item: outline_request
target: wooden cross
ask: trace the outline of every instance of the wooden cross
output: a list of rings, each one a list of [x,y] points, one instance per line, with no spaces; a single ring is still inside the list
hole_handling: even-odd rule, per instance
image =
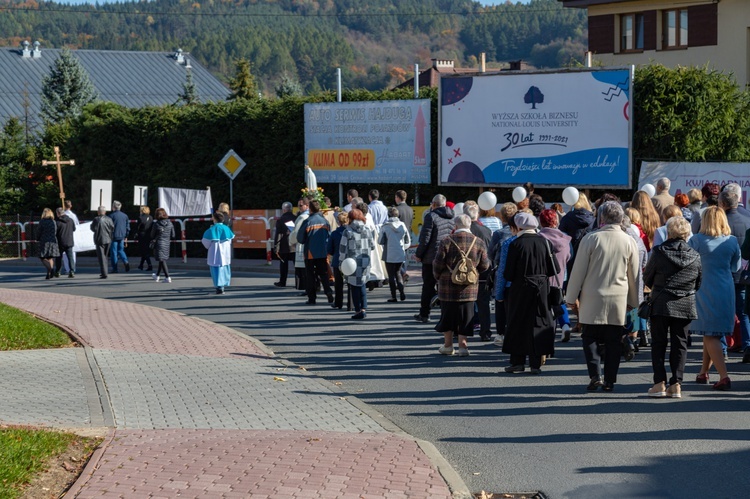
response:
[[[56,158],[55,160],[42,160],[42,166],[55,165],[57,169],[57,174],[59,182],[60,197],[63,210],[65,207],[64,205],[65,195],[63,187],[62,171],[61,167],[64,165],[76,165],[74,160],[61,161],[60,156],[60,148],[55,145],[54,150]]]

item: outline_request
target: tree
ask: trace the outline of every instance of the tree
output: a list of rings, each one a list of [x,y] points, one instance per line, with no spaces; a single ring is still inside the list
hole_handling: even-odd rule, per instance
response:
[[[196,86],[192,78],[192,72],[188,67],[186,70],[186,80],[183,86],[183,93],[179,94],[179,99],[186,105],[191,105],[199,103],[199,97],[197,91]]]
[[[90,80],[87,72],[69,49],[64,48],[54,63],[50,73],[42,79],[42,105],[41,114],[46,121],[57,123],[79,115],[86,104],[95,101],[98,97],[98,93]]]
[[[242,99],[258,99],[258,91],[255,79],[251,72],[251,63],[245,59],[239,59],[235,61],[235,76],[229,81],[229,86],[232,92],[227,100]]]
[[[283,73],[281,78],[275,89],[276,97],[282,98],[292,96],[300,96],[304,93],[299,82],[287,73]]]
[[[544,96],[540,90],[535,86],[531,86],[527,92],[524,97],[524,102],[527,104],[532,104],[532,109],[536,109],[536,104],[540,104],[544,102]]]
[[[29,159],[24,137],[24,127],[17,118],[10,118],[0,132],[0,213],[6,214],[21,212],[28,181],[28,169]]]

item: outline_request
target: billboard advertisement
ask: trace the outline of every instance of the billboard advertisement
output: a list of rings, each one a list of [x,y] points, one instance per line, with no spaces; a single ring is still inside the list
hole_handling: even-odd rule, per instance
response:
[[[715,183],[722,186],[728,183],[737,183],[742,188],[742,198],[740,202],[746,206],[750,196],[750,163],[729,163],[723,162],[707,163],[655,162],[642,162],[638,187],[642,188],[645,184],[651,184],[655,186],[658,180],[663,177],[669,178],[671,182],[670,194],[686,193],[693,188],[700,190],[706,183]]]
[[[508,186],[518,185],[528,181],[541,186],[558,187],[573,185],[583,187],[631,188],[631,151],[632,67],[623,68],[578,70],[565,72],[517,73],[465,76],[443,76],[440,82],[440,147],[439,176],[441,185]]]
[[[305,104],[305,150],[307,163],[314,172],[319,183],[430,183],[430,99],[413,100],[346,102]]]

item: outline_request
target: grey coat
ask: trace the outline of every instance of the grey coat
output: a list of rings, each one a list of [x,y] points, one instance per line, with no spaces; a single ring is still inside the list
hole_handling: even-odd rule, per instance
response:
[[[396,217],[392,217],[382,226],[378,243],[383,246],[383,260],[387,263],[403,263],[406,258],[406,251],[409,247],[411,243],[409,228]]]
[[[175,237],[174,225],[167,219],[162,219],[153,223],[151,233],[151,238],[154,243],[154,254],[157,261],[164,261],[168,260],[170,252],[170,241]]]
[[[111,244],[112,240],[112,236],[114,229],[114,224],[111,218],[105,215],[95,217],[90,226],[91,229],[94,233],[94,241],[95,245],[100,246]]]

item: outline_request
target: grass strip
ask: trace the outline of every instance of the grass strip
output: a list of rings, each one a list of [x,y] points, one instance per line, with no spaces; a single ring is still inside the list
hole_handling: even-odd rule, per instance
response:
[[[24,312],[0,303],[0,351],[54,348],[68,346],[72,344],[68,335],[55,326],[40,320]]]
[[[50,457],[64,452],[70,443],[81,437],[71,434],[54,431],[23,428],[6,428],[0,430],[0,499],[10,499],[20,496],[24,485],[28,484],[36,473],[40,472],[45,468],[45,464]]]

